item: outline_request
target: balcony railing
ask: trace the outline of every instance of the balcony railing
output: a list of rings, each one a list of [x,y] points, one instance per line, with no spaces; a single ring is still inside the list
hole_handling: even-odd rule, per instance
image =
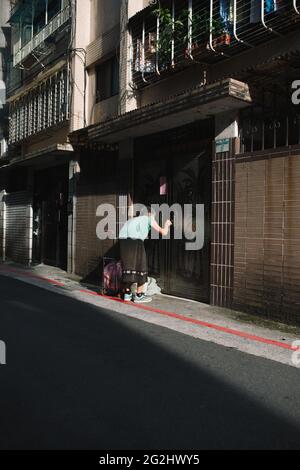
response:
[[[10,104],[9,119],[9,145],[16,144],[40,132],[63,123],[69,119],[70,100],[69,85],[69,76],[67,68],[63,68],[31,90]]]
[[[54,33],[56,32],[70,20],[71,16],[71,9],[69,5],[68,5],[49,21],[47,25],[32,38],[27,44],[14,54],[13,61],[13,66],[15,67],[19,65],[43,43],[47,39]]]
[[[300,21],[300,0],[160,0],[136,15],[130,22],[131,35],[132,39],[131,55],[133,82],[138,86],[144,86],[163,77],[168,73],[194,63],[213,64],[269,41],[277,37],[283,37],[286,33],[299,29]]]

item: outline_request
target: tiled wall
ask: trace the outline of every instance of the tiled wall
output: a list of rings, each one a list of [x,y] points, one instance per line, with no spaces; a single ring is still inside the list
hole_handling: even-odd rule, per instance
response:
[[[300,189],[299,185],[300,177],[300,155],[290,153],[285,155],[274,155],[244,158],[237,159],[236,170],[236,198],[235,211],[236,215],[235,238],[235,252],[234,307],[266,316],[270,318],[293,323],[300,323]]]
[[[232,150],[233,144],[231,141],[229,152],[213,153],[212,184],[212,234],[211,263],[211,304],[217,306],[230,307],[232,300],[233,272],[234,236],[234,185],[235,179],[234,162],[234,158]]]
[[[103,257],[108,256],[115,257],[114,250],[115,241],[110,239],[100,240],[97,236],[96,229],[100,218],[96,216],[97,208],[102,204],[109,204],[115,207],[117,206],[117,191],[115,178],[116,168],[116,155],[112,153],[86,151],[82,153],[80,161],[81,173],[77,184],[76,195],[77,199],[76,206],[76,223],[75,272],[84,279],[95,282],[100,285],[102,281],[102,269]]]

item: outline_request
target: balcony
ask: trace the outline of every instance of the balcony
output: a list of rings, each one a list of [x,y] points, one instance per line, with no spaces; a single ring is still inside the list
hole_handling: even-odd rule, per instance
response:
[[[40,19],[41,15],[38,19],[40,23],[35,24],[34,13],[34,1],[29,2],[24,0],[17,5],[11,16],[10,22],[14,25],[17,30],[18,42],[14,45],[13,62],[13,67],[22,67],[27,58],[37,52],[53,34],[57,34],[69,21],[71,17],[71,8],[69,4],[63,8],[59,1],[55,4],[59,6],[59,10],[53,17],[49,18],[47,9],[43,12],[42,17],[44,16],[42,24]]]
[[[129,25],[132,39],[131,56],[133,83],[139,88],[159,80],[169,74],[196,63],[204,65],[214,64],[254,48],[279,37],[285,38],[286,34],[299,29],[300,23],[300,0],[174,0],[162,0],[136,14],[130,21]]]
[[[15,145],[20,143],[26,139],[50,128],[65,124],[69,118],[70,100],[69,88],[70,84],[68,69],[64,67],[43,81],[37,86],[35,86],[29,91],[10,103],[9,116],[9,145]]]

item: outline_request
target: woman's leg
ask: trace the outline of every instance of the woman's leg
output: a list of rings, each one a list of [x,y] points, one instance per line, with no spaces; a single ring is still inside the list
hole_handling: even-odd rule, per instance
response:
[[[133,299],[133,295],[131,289],[131,284],[126,283],[124,284],[123,282],[123,300],[126,301],[131,301]]]
[[[131,284],[130,284],[126,282],[125,284],[124,282],[122,288],[123,292],[124,293],[131,293]]]
[[[135,295],[133,298],[134,302],[139,303],[144,303],[151,302],[152,300],[152,298],[147,296],[145,292],[145,286],[146,284],[144,280],[143,283],[138,283],[137,288],[137,290]]]
[[[145,284],[138,284],[137,289],[137,294],[141,294],[144,293]]]

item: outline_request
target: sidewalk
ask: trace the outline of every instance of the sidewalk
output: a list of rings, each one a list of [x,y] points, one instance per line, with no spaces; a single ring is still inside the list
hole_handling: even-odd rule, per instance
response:
[[[155,296],[152,303],[144,305],[129,304],[113,298],[104,297],[99,294],[100,289],[95,286],[80,283],[80,277],[70,275],[59,269],[41,265],[35,267],[27,268],[11,263],[2,263],[0,267],[0,274],[14,278],[60,294],[70,296],[84,302],[92,304],[99,308],[99,314],[102,308],[118,314],[125,315],[167,328],[207,341],[211,341],[229,348],[235,348],[246,353],[277,361],[295,367],[292,361],[292,355],[295,349],[292,343],[300,338],[300,328],[290,326],[273,322],[231,310],[222,308],[214,307],[204,304],[163,295]]]

